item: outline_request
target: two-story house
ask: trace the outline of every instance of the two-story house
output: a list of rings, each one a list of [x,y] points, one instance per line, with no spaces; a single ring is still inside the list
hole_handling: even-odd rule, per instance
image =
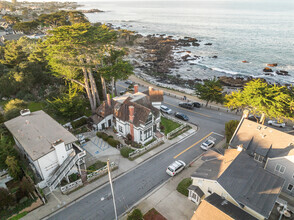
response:
[[[134,94],[129,93],[110,99],[109,95],[107,95],[107,100],[100,105],[96,110],[96,114],[91,117],[93,121],[95,127],[99,130],[114,126],[118,133],[125,137],[129,134],[131,135],[133,141],[139,143],[144,144],[149,141],[154,137],[156,132],[159,131],[160,123],[160,112],[153,104],[157,105],[161,99],[157,98],[157,100],[153,94],[152,102],[149,96],[144,93],[138,92],[138,86],[134,85]]]
[[[262,168],[261,164],[255,161],[247,154],[240,149],[227,149],[221,154],[211,150],[204,155],[201,159],[203,162],[199,168],[193,173],[191,177],[193,181],[192,185],[201,189],[197,191],[201,193],[201,195],[195,195],[200,197],[204,194],[207,197],[214,193],[224,198],[234,205],[258,219],[267,219],[270,215],[272,210],[284,184],[284,179],[269,172]],[[196,198],[192,194],[197,194],[190,186],[189,199]]]
[[[84,160],[86,153],[76,144],[77,138],[47,114],[43,111],[30,112],[29,110],[21,110],[21,115],[4,123],[13,136],[16,144],[23,156],[28,160],[30,165],[37,175],[42,181],[38,184],[40,188],[48,187],[50,191],[54,190],[63,178],[74,172],[79,172],[81,175],[81,164],[85,170],[86,169]]]
[[[233,149],[238,147],[243,148],[243,151],[254,158],[254,160],[261,164],[262,167],[267,170],[274,174],[279,176],[285,179],[285,183],[282,191],[290,196],[294,196],[294,136],[290,134],[281,131],[274,128],[251,121],[243,117],[240,122],[233,136],[230,141],[230,145]]]

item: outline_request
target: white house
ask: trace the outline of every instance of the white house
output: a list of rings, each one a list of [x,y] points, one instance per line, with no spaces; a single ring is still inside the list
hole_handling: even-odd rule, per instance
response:
[[[199,188],[198,192],[190,187],[189,191],[190,199],[199,197],[203,197],[203,193],[207,197],[214,193],[224,198],[231,203],[246,212],[258,219],[268,219],[284,184],[284,179],[271,173],[264,169],[263,169],[261,165],[243,151],[235,149],[227,149],[223,155],[212,150],[208,152],[201,158],[203,162],[201,166],[193,173],[191,177],[193,181],[192,185]],[[197,195],[199,191],[201,195]]]
[[[21,115],[4,123],[5,125],[12,134],[16,144],[23,155],[29,162],[32,168],[42,181],[39,183],[39,187],[43,188],[48,187],[50,191],[54,190],[63,178],[74,172],[79,172],[81,175],[81,170],[80,166],[83,164],[85,170],[85,162],[84,160],[86,153],[76,144],[77,138],[43,111],[30,112],[28,109],[24,111],[21,111]]]
[[[126,137],[129,133],[132,137],[132,140],[138,143],[144,144],[152,139],[159,130],[160,122],[160,110],[152,105],[161,105],[160,101],[163,97],[160,98],[159,96],[163,96],[163,93],[153,94],[152,102],[150,97],[144,93],[138,92],[138,87],[136,84],[134,87],[134,94],[128,93],[121,96],[116,97],[111,100],[108,94],[107,97],[107,101],[101,104],[96,110],[96,114],[91,117],[94,123],[94,126],[99,130],[114,126],[117,131],[123,136]]]

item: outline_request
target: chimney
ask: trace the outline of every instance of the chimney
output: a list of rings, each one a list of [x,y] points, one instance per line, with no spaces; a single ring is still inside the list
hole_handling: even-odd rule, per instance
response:
[[[149,86],[149,94],[153,91],[153,87],[151,86]]]
[[[110,96],[111,95],[107,94],[107,103],[110,108],[111,106],[111,101]]]
[[[132,137],[132,141],[134,141],[134,127],[133,123],[134,115],[134,106],[129,106],[129,114],[130,128],[130,133]]]
[[[136,85],[138,84],[134,85],[134,93],[137,93],[138,91],[138,85]]]

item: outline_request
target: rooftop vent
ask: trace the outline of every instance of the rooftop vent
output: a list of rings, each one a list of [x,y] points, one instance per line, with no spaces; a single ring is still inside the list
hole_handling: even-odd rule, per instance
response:
[[[31,113],[29,109],[24,109],[20,111],[21,116],[24,116],[32,114]]]
[[[261,126],[259,126],[258,125],[257,130],[261,130]]]
[[[225,200],[223,201],[222,201],[221,205],[223,206],[228,204],[228,202],[229,201]]]

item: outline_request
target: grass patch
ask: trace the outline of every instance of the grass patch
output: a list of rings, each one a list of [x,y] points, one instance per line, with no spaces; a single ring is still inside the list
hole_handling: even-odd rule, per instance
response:
[[[9,219],[10,220],[16,220],[20,219],[28,214],[28,212],[24,211],[26,212],[23,212]]]
[[[87,168],[87,170],[88,174],[93,172],[101,168],[106,166],[108,164],[105,162],[97,160],[99,161],[96,162],[92,165]]]
[[[131,214],[128,215],[127,220],[139,220],[143,218],[143,215],[140,209],[134,209]]]
[[[190,178],[186,178],[184,179],[179,183],[177,187],[177,191],[186,196],[187,198],[188,196],[188,194],[189,192],[187,188],[192,184],[192,179]]]
[[[167,135],[168,133],[181,126],[180,124],[164,117],[161,117],[161,126],[162,126],[164,130],[164,134]]]
[[[28,105],[28,110],[29,108],[31,112],[33,112],[44,109],[45,105],[43,102],[29,102]]]

